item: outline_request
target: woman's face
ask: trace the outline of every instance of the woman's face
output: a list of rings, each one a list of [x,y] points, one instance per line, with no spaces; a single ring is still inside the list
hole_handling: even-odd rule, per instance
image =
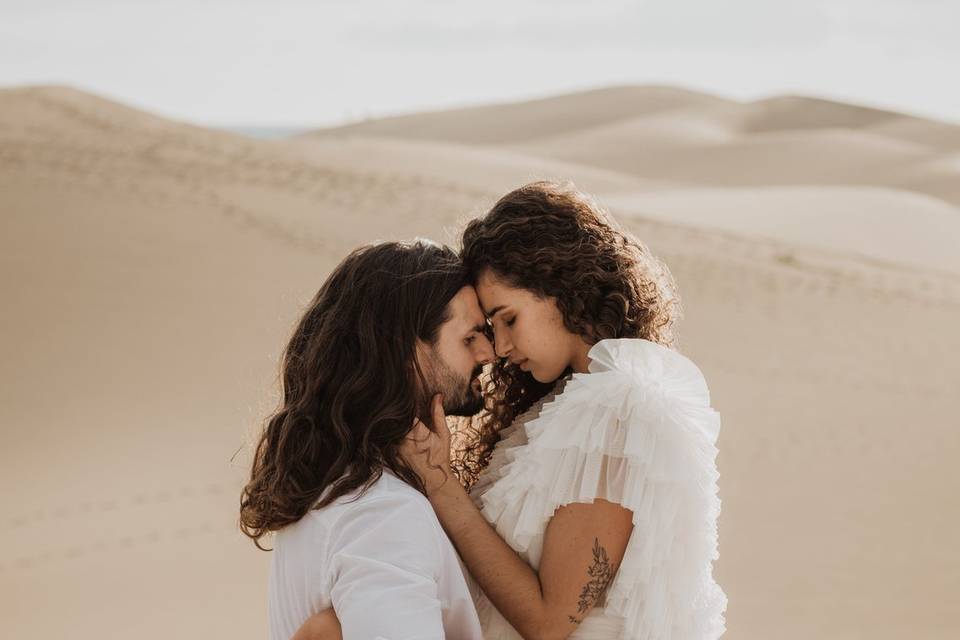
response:
[[[588,345],[577,335],[567,330],[554,298],[541,298],[526,289],[512,287],[497,277],[495,273],[488,269],[482,273],[477,282],[476,289],[480,304],[493,327],[496,356],[506,358],[541,382],[551,382],[559,378],[568,367],[572,367],[577,371],[586,371]]]

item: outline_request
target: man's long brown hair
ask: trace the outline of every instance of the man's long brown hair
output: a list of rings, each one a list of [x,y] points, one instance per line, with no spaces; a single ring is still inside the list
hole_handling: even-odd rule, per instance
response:
[[[301,519],[311,508],[320,508],[359,488],[368,489],[386,468],[423,492],[422,480],[402,462],[397,450],[417,416],[426,415],[423,378],[415,357],[417,339],[432,345],[448,315],[448,303],[467,282],[459,258],[452,249],[419,240],[413,243],[383,243],[359,248],[346,257],[322,285],[297,326],[283,356],[281,370],[282,399],[276,412],[270,417],[256,447],[250,480],[241,492],[240,527],[262,550],[261,537]]]

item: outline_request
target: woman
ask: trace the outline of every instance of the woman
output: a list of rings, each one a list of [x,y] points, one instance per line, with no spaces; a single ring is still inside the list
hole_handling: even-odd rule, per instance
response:
[[[698,367],[670,347],[679,306],[669,272],[645,247],[617,228],[602,209],[570,187],[540,181],[506,194],[487,215],[470,223],[464,232],[462,256],[492,328],[498,360],[488,381],[489,416],[482,424],[469,430],[451,461],[449,435],[438,396],[433,404],[435,433],[419,422],[400,453],[424,481],[426,493],[443,526],[481,590],[477,603],[485,638],[582,638],[705,639],[723,635],[726,597],[712,577],[712,562],[717,556],[716,523],[719,511],[715,462],[719,415],[709,407],[709,392]],[[470,494],[451,477],[454,472],[474,488]]]

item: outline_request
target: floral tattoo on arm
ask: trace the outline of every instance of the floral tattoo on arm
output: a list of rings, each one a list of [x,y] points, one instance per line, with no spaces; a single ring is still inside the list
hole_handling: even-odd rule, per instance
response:
[[[613,578],[614,571],[606,551],[599,543],[599,539],[595,538],[593,549],[593,559],[588,571],[589,580],[582,589],[579,599],[577,615],[568,616],[571,623],[580,624],[588,612],[602,597]]]

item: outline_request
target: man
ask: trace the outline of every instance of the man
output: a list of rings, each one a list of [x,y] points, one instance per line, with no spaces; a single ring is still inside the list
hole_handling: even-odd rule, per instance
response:
[[[323,284],[290,340],[282,362],[282,405],[269,421],[257,446],[252,473],[241,500],[241,528],[261,549],[260,538],[276,531],[269,589],[270,632],[273,640],[289,639],[312,614],[334,606],[345,638],[481,638],[480,627],[460,561],[424,496],[421,479],[402,462],[397,450],[419,417],[428,418],[431,397],[441,392],[446,415],[475,415],[484,406],[478,376],[495,354],[485,334],[485,319],[454,251],[422,240],[411,244],[383,243],[360,248],[349,255]]]

